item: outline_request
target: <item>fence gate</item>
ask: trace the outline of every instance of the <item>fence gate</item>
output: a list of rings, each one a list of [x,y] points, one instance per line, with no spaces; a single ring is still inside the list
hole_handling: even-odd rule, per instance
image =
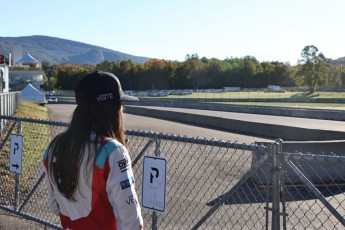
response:
[[[281,153],[281,157],[284,159],[283,166],[285,174],[284,184],[286,204],[285,211],[290,215],[286,223],[288,227],[302,226],[303,228],[322,229],[345,229],[345,156],[330,154],[313,154],[291,153]]]
[[[272,207],[268,207],[268,211],[272,211],[272,229],[345,229],[345,156],[340,154],[331,153],[327,154],[324,153],[316,154],[296,152],[285,152],[281,140],[278,140],[272,147],[272,160],[265,163],[253,178],[257,185],[262,187],[266,187],[267,191],[271,190],[272,198],[267,198],[266,202],[272,202]],[[263,158],[264,154],[255,154],[254,160],[255,162]]]

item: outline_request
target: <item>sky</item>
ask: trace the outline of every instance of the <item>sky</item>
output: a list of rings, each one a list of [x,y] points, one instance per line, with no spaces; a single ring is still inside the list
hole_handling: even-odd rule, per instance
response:
[[[278,61],[295,65],[300,58],[302,49],[308,45],[315,45],[327,58],[336,59],[345,56],[345,0],[188,0],[129,0],[125,1],[113,0],[61,0],[57,1],[35,0],[26,1],[22,0],[17,0],[14,5],[12,1],[2,1],[0,5],[0,37],[13,37],[37,35],[42,35],[61,38],[90,44],[137,56],[170,60],[184,61],[187,54],[196,54],[200,57],[224,59],[228,58],[243,57],[249,55],[254,57],[259,61]]]

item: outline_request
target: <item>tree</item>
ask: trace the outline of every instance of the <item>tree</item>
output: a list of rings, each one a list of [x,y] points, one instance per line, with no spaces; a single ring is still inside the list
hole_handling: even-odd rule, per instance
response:
[[[243,68],[241,72],[242,76],[241,81],[241,87],[248,87],[253,88],[251,87],[256,87],[261,80],[261,79],[256,77],[260,76],[263,72],[263,69],[261,63],[258,61],[257,61],[255,57],[249,56],[245,56],[243,59]]]
[[[200,86],[203,88],[221,88],[225,86],[227,86],[225,80],[225,70],[226,62],[220,60],[215,58],[209,59],[205,67],[205,77],[201,83]]]
[[[94,66],[83,66],[75,64],[65,64],[57,66],[57,70],[55,88],[65,90],[71,90],[75,89],[76,86],[80,79],[88,73],[94,70]]]
[[[265,76],[268,76],[268,85],[271,85],[271,75],[273,71],[274,73],[274,68],[275,66],[270,62],[262,62],[261,65],[262,65]]]
[[[294,76],[289,65],[287,65],[281,62],[272,62],[270,63],[274,66],[274,70],[271,74],[271,80],[273,83],[274,84],[275,82],[281,86],[290,87],[296,86],[296,84],[293,77]]]
[[[323,85],[327,82],[328,75],[330,67],[330,60],[325,57],[321,52],[319,52],[318,48],[313,45],[308,45],[302,50],[301,55],[302,59],[298,61],[300,65],[301,63],[301,68],[297,75],[302,78],[302,83],[310,87],[310,93],[315,92],[318,86]]]
[[[125,91],[126,90],[132,89],[130,81],[131,79],[133,66],[136,65],[130,60],[124,60],[119,63],[120,65],[119,73],[114,73],[119,75],[117,75],[122,85],[122,87]]]
[[[146,80],[151,84],[151,88],[154,89],[167,89],[168,85],[169,72],[168,74],[167,71],[167,62],[163,60],[157,59],[151,59],[146,62],[145,61],[146,73]]]
[[[187,54],[186,57],[185,66],[187,74],[187,79],[191,80],[193,87],[196,90],[198,90],[200,82],[200,78],[201,78],[204,71],[205,64],[200,60],[197,54],[193,54],[191,55]]]
[[[96,65],[96,69],[99,70],[101,70],[107,72],[112,72],[112,67],[113,63],[109,62],[111,61],[106,60]]]
[[[343,83],[342,81],[341,74],[342,76],[341,70],[342,72],[342,67],[340,66],[334,65],[332,66],[331,67],[329,73],[329,78],[327,84],[328,87],[331,87],[338,91],[341,89]]]
[[[169,83],[170,89],[185,89],[190,87],[190,85],[188,83],[187,76],[188,74],[184,62],[179,62],[175,61],[170,63],[170,70]]]
[[[45,73],[44,78],[44,83],[43,88],[46,90],[51,90],[55,89],[56,77],[56,75],[58,71],[58,65],[51,64],[49,63],[43,62],[42,64],[42,68]],[[55,79],[54,81],[51,79]]]

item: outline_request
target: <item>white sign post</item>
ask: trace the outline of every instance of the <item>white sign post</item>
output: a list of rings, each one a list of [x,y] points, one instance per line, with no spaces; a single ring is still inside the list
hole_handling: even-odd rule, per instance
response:
[[[159,157],[145,156],[143,162],[143,166],[142,189],[142,205],[143,207],[154,211],[163,212],[165,211],[166,199],[166,166],[167,164],[166,159]]]
[[[12,134],[11,136],[10,153],[10,161],[9,170],[14,173],[22,175],[22,158],[23,140],[23,136],[21,135]]]

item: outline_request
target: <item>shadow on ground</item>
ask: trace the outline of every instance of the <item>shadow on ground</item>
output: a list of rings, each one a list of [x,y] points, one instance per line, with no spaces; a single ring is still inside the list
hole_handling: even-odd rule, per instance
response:
[[[253,179],[250,178],[241,186],[235,191],[224,201],[224,205],[238,204],[259,203],[265,203],[268,199],[268,202],[272,202],[272,191],[271,186],[261,185],[256,184]],[[285,202],[296,201],[309,200],[313,199],[317,199],[308,188],[300,184],[295,185],[287,185],[285,192]],[[319,192],[325,197],[334,196],[345,192],[345,182],[337,184],[336,183],[330,184],[325,184],[315,185]],[[217,198],[207,203],[208,206],[213,206],[219,201],[223,199],[224,195],[222,195]]]

